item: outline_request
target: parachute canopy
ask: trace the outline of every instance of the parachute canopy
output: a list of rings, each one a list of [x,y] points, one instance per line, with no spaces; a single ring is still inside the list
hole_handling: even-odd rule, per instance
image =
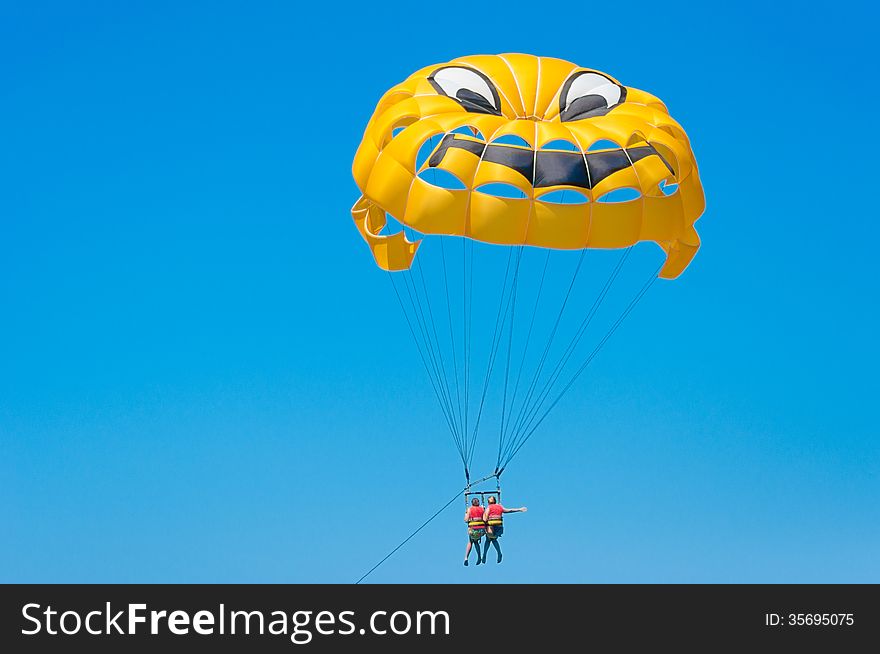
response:
[[[691,261],[700,244],[693,225],[705,209],[704,197],[689,139],[658,98],[643,91],[623,85],[609,75],[554,58],[511,54],[469,56],[419,70],[383,95],[370,121],[354,160],[353,175],[362,194],[351,213],[379,266],[389,271],[410,268],[419,244],[408,240],[404,232],[381,234],[389,214],[418,233],[462,236],[488,243],[560,249],[624,248],[640,241],[655,241],[668,255],[660,277],[676,278]]]

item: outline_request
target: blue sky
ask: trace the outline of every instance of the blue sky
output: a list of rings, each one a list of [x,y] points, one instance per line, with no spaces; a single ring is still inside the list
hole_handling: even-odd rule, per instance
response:
[[[531,510],[508,521],[503,565],[463,569],[461,505],[456,504],[370,577],[376,582],[880,582],[880,445],[876,424],[878,352],[876,162],[875,8],[844,1],[814,13],[795,3],[589,4],[535,13],[528,3],[507,2],[503,13],[469,3],[300,6],[293,3],[29,3],[0,9],[0,306],[0,522],[0,582],[345,582],[354,580],[462,486],[461,467],[385,277],[373,265],[348,215],[357,193],[349,167],[364,127],[381,93],[419,67],[468,53],[523,52],[559,57],[602,70],[661,97],[692,138],[709,206],[698,226],[704,244],[694,263],[676,283],[658,283],[505,474],[505,499]]]

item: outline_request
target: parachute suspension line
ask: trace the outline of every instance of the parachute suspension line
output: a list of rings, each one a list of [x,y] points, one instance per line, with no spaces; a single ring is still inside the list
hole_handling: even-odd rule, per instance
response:
[[[462,263],[463,267],[462,278],[463,343],[464,351],[464,435],[469,434],[470,361],[471,328],[473,285],[473,251],[474,245],[472,239],[462,238]],[[469,479],[468,460],[463,458],[466,479]],[[470,239],[470,267],[468,269],[467,245]]]
[[[421,259],[416,258],[416,263],[420,278],[430,321],[430,324],[435,340],[442,378],[445,388],[446,395],[450,409],[453,422],[455,424],[456,413],[453,409],[453,404],[449,381],[444,362],[443,355],[443,349],[440,342],[430,300],[430,296],[428,292],[421,263]],[[457,431],[458,429],[460,434],[460,425],[456,425]]]
[[[545,260],[529,325],[522,354],[519,365],[510,403],[510,411],[508,418],[512,415],[513,408],[515,404],[518,391],[534,325],[550,259],[551,250],[547,249]],[[502,403],[502,427],[499,442],[498,454],[495,471],[497,475],[502,455],[502,448],[504,443],[505,431],[503,421],[505,407]]]
[[[511,358],[513,346],[513,339],[515,320],[515,312],[518,284],[518,274],[515,275],[514,284],[512,288],[513,299],[512,300],[508,332],[507,353],[505,367],[503,393],[501,408],[500,433],[500,439],[503,439],[505,427],[505,419]],[[519,247],[518,258],[522,257],[524,246],[520,245]],[[517,269],[520,266],[518,262]]]
[[[487,360],[486,373],[482,387],[483,387],[480,404],[476,414],[474,426],[472,433],[465,434],[465,439],[468,444],[468,450],[470,450],[468,460],[468,466],[470,465],[473,454],[470,444],[475,444],[480,422],[482,411],[492,367],[496,342],[498,337],[499,327],[509,274],[513,251],[511,248],[508,252],[508,256],[499,298],[499,306],[493,331],[492,339]]]
[[[444,243],[445,236],[440,234],[440,246],[443,269],[444,288],[445,293],[449,332],[451,346],[453,370],[456,396],[456,402],[458,409],[459,427],[460,433],[463,433],[464,424],[462,412],[462,403],[459,380],[458,366],[458,362],[452,316],[452,311],[450,299],[448,277]]]
[[[553,369],[533,404],[528,410],[522,424],[517,432],[513,434],[509,442],[514,443],[521,435],[527,431],[560,377],[569,361],[576,351],[579,344],[589,326],[592,322],[631,253],[633,246],[626,248],[611,272],[593,303]]]
[[[456,442],[462,442],[462,436],[458,433],[454,418],[450,400],[444,387],[433,342],[427,324],[427,320],[418,295],[418,290],[412,277],[411,269],[403,273],[408,295],[413,306],[417,308],[414,312],[415,317],[426,346],[426,351],[433,368],[442,401]]]
[[[482,390],[479,407],[477,412],[470,442],[468,446],[469,452],[468,466],[473,456],[473,452],[479,431],[480,422],[491,376],[500,344],[507,313],[513,294],[513,289],[517,281],[522,250],[519,251],[515,265],[514,278],[511,284],[511,292],[507,293],[507,282],[509,277],[511,260],[513,253],[512,248],[508,254],[508,259],[502,286],[498,312],[487,364],[487,368]],[[507,301],[505,304],[505,294],[507,294]]]
[[[395,282],[393,273],[388,272],[388,276],[411,335],[416,346],[420,358],[446,422],[458,450],[463,463],[465,463],[461,443],[459,438],[450,421],[441,398],[434,379],[431,373],[421,344],[418,338]]]
[[[582,250],[556,319],[549,335],[547,342],[540,358],[526,394],[517,413],[517,417],[513,424],[513,430],[515,434],[518,430],[526,410],[532,398],[542,372],[568,302],[582,266],[587,249]]]
[[[438,363],[438,357],[443,357],[438,351],[440,347],[439,339],[436,345],[431,337],[431,331],[436,335],[436,327],[432,330],[428,328],[428,321],[418,292],[418,288],[412,274],[412,269],[408,269],[402,273],[413,314],[423,340],[427,361],[431,362],[438,392],[438,397],[457,447],[461,449],[460,443],[463,443],[463,439],[456,423],[445,370],[441,376],[441,367]],[[413,241],[417,240],[410,227],[409,239]],[[423,287],[425,291],[425,301],[429,302],[427,291],[422,277]],[[407,225],[403,223],[403,232],[407,234]],[[430,326],[434,326],[433,317]],[[461,450],[459,455],[463,456]]]
[[[525,435],[513,451],[506,458],[498,474],[502,472],[534,433],[557,404],[591,363],[611,337],[653,285],[665,262],[656,269],[642,286],[596,346],[537,421]]]

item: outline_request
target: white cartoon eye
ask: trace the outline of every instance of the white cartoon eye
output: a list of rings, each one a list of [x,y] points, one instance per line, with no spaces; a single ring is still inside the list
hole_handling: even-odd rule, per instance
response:
[[[494,114],[501,115],[500,108],[500,99],[497,91],[489,78],[475,70],[469,68],[454,66],[437,69],[427,78],[437,92],[456,100],[469,112]]]
[[[573,121],[591,117],[604,115],[612,108],[625,100],[626,90],[605,76],[597,73],[585,71],[576,74],[568,79],[563,86],[560,96],[560,120],[565,121]]]

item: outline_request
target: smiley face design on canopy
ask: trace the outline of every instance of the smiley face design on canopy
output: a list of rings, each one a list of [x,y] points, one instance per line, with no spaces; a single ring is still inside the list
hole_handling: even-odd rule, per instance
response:
[[[368,124],[353,163],[353,175],[362,194],[351,213],[378,266],[389,271],[409,269],[421,241],[409,241],[403,231],[383,235],[388,215],[423,235],[454,235],[501,245],[526,245],[552,249],[623,248],[641,241],[656,242],[668,256],[659,276],[674,279],[688,266],[700,244],[694,225],[706,206],[689,138],[656,96],[622,84],[607,74],[557,59],[520,54],[468,56],[419,70],[384,94]],[[419,161],[427,142],[430,152]]]

